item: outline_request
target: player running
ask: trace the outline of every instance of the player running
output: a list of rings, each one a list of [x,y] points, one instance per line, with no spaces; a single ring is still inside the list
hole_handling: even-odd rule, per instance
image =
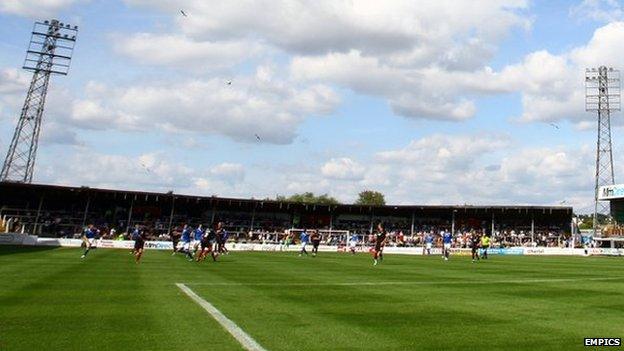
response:
[[[81,259],[87,258],[86,257],[89,252],[95,241],[95,238],[96,230],[93,224],[89,224],[85,230],[83,231],[82,238],[83,243],[85,247],[85,249],[81,257]]]
[[[308,253],[306,250],[306,245],[308,244],[309,240],[309,234],[308,234],[306,229],[303,229],[302,233],[300,235],[301,249],[299,255],[300,257],[304,252],[308,257]]]
[[[209,252],[215,262],[216,260],[216,254],[214,250],[214,244],[217,238],[217,233],[212,229],[208,229],[204,235],[201,241],[201,250],[197,258],[197,262],[203,261]]]
[[[146,232],[144,231],[140,231],[137,226],[134,233],[133,234],[133,238],[131,238],[135,241],[134,246],[135,264],[139,264],[144,250],[144,246],[146,239]]]
[[[349,241],[350,252],[353,254],[356,254],[356,251],[358,242],[358,238],[357,234],[352,234]]]
[[[173,251],[172,256],[176,254],[177,250],[177,247],[180,240],[181,234],[179,231],[174,229],[171,233],[170,236],[172,241]]]
[[[317,230],[313,230],[311,235],[310,238],[311,241],[313,246],[312,253],[313,257],[317,257],[316,256],[318,252],[318,248],[320,244],[321,238]]]
[[[477,232],[472,232],[470,237],[470,241],[472,257],[472,262],[474,263],[476,259],[477,261],[480,259],[478,250],[481,240]]]
[[[383,249],[385,245],[386,241],[387,233],[381,222],[379,222],[377,226],[377,232],[375,236],[375,248],[373,252],[374,263],[372,264],[375,266],[377,265],[379,260],[383,260]]]
[[[448,261],[450,255],[450,251],[452,242],[452,235],[449,231],[445,231],[444,230],[442,240],[443,238],[443,256],[446,262],[447,261]]]
[[[189,261],[193,261],[193,257],[190,251],[191,243],[191,230],[189,226],[185,224],[182,231],[181,238],[183,244],[182,249]]]
[[[204,235],[204,232],[200,223],[195,230],[193,232],[193,239],[191,244],[193,251],[193,256],[197,258],[197,251],[198,251],[200,247],[201,241]]]
[[[223,222],[219,222],[217,228],[216,236],[217,246],[217,253],[220,254],[229,254],[229,252],[226,247],[226,243],[230,234],[226,231],[224,227]]]

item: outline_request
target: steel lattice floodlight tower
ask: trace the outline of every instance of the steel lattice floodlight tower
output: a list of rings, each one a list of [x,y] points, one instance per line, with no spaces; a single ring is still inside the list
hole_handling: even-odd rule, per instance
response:
[[[35,22],[23,67],[23,68],[34,72],[19,119],[0,174],[0,181],[11,181],[28,183],[32,182],[35,161],[43,113],[50,75],[55,74],[67,75],[69,69],[78,30],[77,26],[72,26],[62,23],[57,20],[46,21],[42,22]]]
[[[619,71],[603,66],[596,68],[590,68],[586,69],[585,81],[586,99],[586,111],[597,112],[597,140],[594,203],[594,236],[597,232],[598,213],[610,215],[609,204],[602,203],[598,200],[599,188],[605,185],[611,185],[615,183],[614,176],[611,131],[611,125],[610,120],[611,112],[620,111],[621,100],[620,93],[620,82]]]

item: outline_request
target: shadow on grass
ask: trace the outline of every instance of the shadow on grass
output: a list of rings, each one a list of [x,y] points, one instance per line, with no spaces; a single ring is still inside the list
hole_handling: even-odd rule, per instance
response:
[[[9,245],[0,245],[0,256],[7,255],[17,254],[30,253],[42,252],[54,250],[60,248],[53,246],[31,246]]]

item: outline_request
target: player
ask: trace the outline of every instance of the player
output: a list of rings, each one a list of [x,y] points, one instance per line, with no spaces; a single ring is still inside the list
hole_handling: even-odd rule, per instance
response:
[[[387,234],[383,225],[380,221],[377,225],[377,232],[375,236],[375,248],[373,252],[374,263],[372,264],[375,266],[377,265],[379,260],[383,260],[383,249],[385,245]]]
[[[357,234],[352,234],[349,241],[350,251],[352,254],[356,254],[356,251],[358,242],[358,238]]]
[[[472,257],[472,262],[474,263],[476,259],[477,261],[480,259],[478,251],[481,240],[477,232],[472,232],[470,236],[470,241]]]
[[[482,257],[483,259],[487,259],[488,257],[488,253],[487,251],[490,245],[490,239],[488,235],[486,234],[484,234],[481,238]]]
[[[203,261],[208,253],[210,253],[214,261],[216,261],[216,255],[214,251],[214,244],[217,238],[217,233],[212,229],[208,229],[204,235],[201,241],[201,250],[197,259],[197,262]]]
[[[313,230],[311,235],[310,238],[311,241],[313,246],[312,253],[313,257],[317,257],[316,256],[318,252],[318,248],[320,244],[321,238],[317,230]]]
[[[293,235],[289,232],[288,232],[285,237],[283,243],[282,251],[288,251],[289,247],[292,243]]]
[[[177,250],[177,247],[180,240],[181,234],[179,231],[174,229],[171,233],[170,235],[172,242],[173,247],[173,251],[172,256],[176,254]]]
[[[193,250],[193,256],[197,258],[197,251],[198,251],[200,247],[201,241],[204,235],[204,232],[200,223],[197,228],[193,231],[193,236],[191,244],[191,246]]]
[[[308,244],[309,240],[309,234],[308,234],[306,229],[303,229],[302,233],[300,235],[301,249],[299,255],[300,257],[304,252],[308,257],[308,253],[306,250],[306,245]]]
[[[431,233],[426,233],[424,238],[426,254],[429,255],[431,255],[431,251],[433,244],[433,235],[432,237]]]
[[[228,239],[229,235],[229,233],[225,230],[223,222],[219,222],[217,228],[216,236],[217,246],[217,253],[220,254],[229,254],[229,252],[226,247],[226,243]]]
[[[443,256],[446,262],[447,261],[448,261],[450,254],[451,245],[452,241],[452,235],[449,231],[445,231],[444,230],[442,240],[443,238]]]
[[[96,230],[93,224],[89,224],[85,230],[83,231],[82,240],[85,247],[85,249],[81,257],[81,259],[87,258],[86,257],[94,243],[95,239]]]
[[[138,228],[138,224],[135,230],[136,234],[133,233],[134,246],[135,264],[139,264],[144,250],[144,246],[146,239],[146,232],[144,231],[140,231]]]
[[[140,235],[140,228],[138,224],[135,224],[135,226],[131,234],[130,233],[130,238],[131,240],[135,240],[136,237]],[[135,249],[134,248],[130,251],[131,253],[131,254],[135,255],[136,253]]]
[[[181,238],[183,244],[182,249],[189,261],[193,261],[193,257],[190,252],[191,242],[191,228],[186,224],[185,224],[182,231]]]

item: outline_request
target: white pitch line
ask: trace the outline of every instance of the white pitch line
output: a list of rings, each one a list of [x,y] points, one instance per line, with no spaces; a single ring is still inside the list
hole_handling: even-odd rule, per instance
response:
[[[186,283],[190,285],[209,286],[305,286],[369,286],[392,285],[459,285],[482,284],[510,284],[564,282],[587,281],[599,281],[620,280],[624,279],[624,277],[602,277],[600,278],[556,278],[509,280],[488,280],[448,281],[392,281],[370,282],[342,282],[330,283],[320,282],[282,283],[278,282],[238,283],[205,283],[201,282],[195,283]]]
[[[201,306],[205,310],[225,329],[247,350],[254,351],[267,351],[259,344],[250,336],[242,330],[239,326],[229,319],[211,304],[199,296],[184,284],[176,283],[179,288],[195,302]]]

